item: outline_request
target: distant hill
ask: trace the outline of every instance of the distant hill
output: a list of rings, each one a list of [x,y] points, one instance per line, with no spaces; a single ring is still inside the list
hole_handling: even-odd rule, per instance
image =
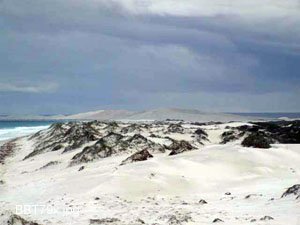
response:
[[[92,120],[152,120],[161,120],[172,119],[190,121],[206,122],[211,121],[225,122],[234,121],[240,121],[257,120],[257,117],[243,116],[233,114],[217,113],[203,112],[198,110],[190,109],[166,108],[149,110],[139,112],[135,112],[123,110],[102,110],[71,115],[59,119],[69,119]]]
[[[183,120],[188,121],[207,122],[211,121],[218,122],[241,121],[248,121],[261,120],[263,117],[248,116],[244,115],[240,115],[228,113],[204,112],[199,110],[191,109],[167,108],[162,108],[160,109],[142,111],[115,110],[103,110],[93,111],[70,115],[53,115],[49,116],[37,115],[6,115],[0,116],[0,120],[4,121],[23,120],[27,121],[32,120],[164,120],[168,119],[175,120]]]
[[[124,119],[134,114],[135,112],[124,110],[97,110],[99,111],[94,111],[76,114],[63,117],[60,119],[68,119],[87,120],[107,120],[120,119]]]

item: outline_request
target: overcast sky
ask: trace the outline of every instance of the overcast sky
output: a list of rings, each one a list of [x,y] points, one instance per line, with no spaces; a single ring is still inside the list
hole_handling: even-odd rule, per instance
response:
[[[247,112],[287,112],[300,111],[300,0],[133,0],[0,0],[0,113],[41,113],[45,114],[62,113],[73,113],[98,109],[142,109],[168,107],[195,108],[206,111]]]

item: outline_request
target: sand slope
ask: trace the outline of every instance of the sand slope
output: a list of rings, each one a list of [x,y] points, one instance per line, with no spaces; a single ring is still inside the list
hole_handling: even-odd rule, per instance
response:
[[[65,117],[65,119],[90,119],[105,120],[109,119],[132,120],[160,120],[173,119],[189,121],[207,122],[212,121],[224,122],[235,121],[245,121],[256,120],[260,118],[241,116],[231,114],[219,113],[203,112],[199,110],[188,109],[166,108],[159,109],[149,110],[139,112],[135,112],[123,110],[103,110],[92,112],[82,113]]]
[[[220,135],[226,125],[205,126],[211,142],[197,150],[171,156],[166,153],[155,154],[153,158],[146,161],[120,166],[121,161],[130,155],[126,154],[103,159],[91,163],[83,164],[85,168],[79,172],[80,165],[69,167],[69,161],[80,149],[62,155],[60,151],[45,153],[24,161],[22,159],[32,151],[34,142],[25,137],[17,142],[19,148],[14,157],[9,158],[6,166],[2,168],[5,185],[1,185],[0,194],[0,205],[2,211],[7,210],[14,211],[16,204],[24,205],[33,204],[43,205],[58,211],[52,213],[38,212],[23,216],[28,219],[35,220],[42,224],[89,224],[89,219],[98,219],[110,217],[116,218],[122,222],[108,223],[103,224],[142,224],[141,219],[147,224],[212,224],[214,219],[219,218],[225,222],[221,224],[279,224],[300,225],[300,201],[292,197],[280,198],[283,192],[289,187],[300,182],[300,145],[290,145],[276,144],[270,149],[264,149],[242,148],[238,142],[234,142],[224,145],[218,144]],[[39,169],[51,161],[59,161],[55,166]],[[275,220],[260,221],[265,216],[271,216]],[[206,200],[208,204],[199,204],[200,199]],[[186,134],[181,134],[178,138],[182,139]]]

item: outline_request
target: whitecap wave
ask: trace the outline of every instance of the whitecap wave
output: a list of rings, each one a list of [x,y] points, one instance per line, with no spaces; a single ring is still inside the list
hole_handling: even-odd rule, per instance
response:
[[[49,125],[45,126],[41,126],[23,127],[5,128],[0,129],[0,141],[8,140],[14,138],[20,137],[35,133],[41,130],[45,129],[49,127]]]

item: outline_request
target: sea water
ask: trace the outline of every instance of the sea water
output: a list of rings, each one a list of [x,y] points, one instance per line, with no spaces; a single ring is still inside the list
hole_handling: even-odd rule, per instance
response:
[[[56,122],[54,121],[0,121],[0,142],[14,138],[19,137],[20,137],[35,133],[43,129],[49,128],[48,127],[52,124]]]
[[[300,119],[300,113],[296,112],[292,113],[281,112],[273,113],[266,113],[260,112],[262,113],[232,113],[235,114],[243,116],[250,116],[254,117],[269,118],[278,119],[283,118],[296,119]]]

